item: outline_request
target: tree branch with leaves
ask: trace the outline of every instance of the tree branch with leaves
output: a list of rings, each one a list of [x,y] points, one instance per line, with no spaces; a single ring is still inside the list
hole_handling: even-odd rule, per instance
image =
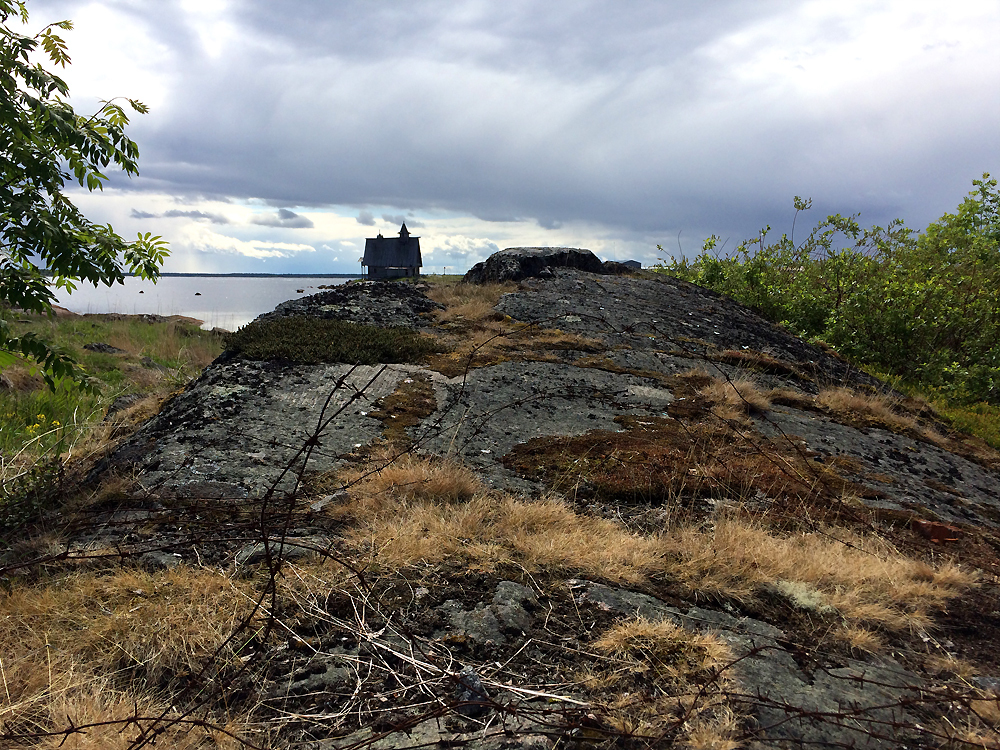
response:
[[[28,23],[28,14],[24,0],[0,0],[0,306],[51,315],[56,289],[74,290],[80,281],[100,285],[122,284],[127,273],[154,280],[168,252],[163,238],[146,233],[129,242],[116,234],[111,225],[98,225],[88,220],[64,192],[73,181],[90,191],[103,189],[109,166],[130,176],[137,174],[138,146],[124,134],[129,120],[125,108],[114,100],[102,102],[101,109],[90,118],[77,114],[67,100],[70,91],[63,80],[30,58],[39,47],[53,66],[64,67],[70,62],[66,44],[54,31],[73,29],[69,20],[50,24],[35,36],[26,36],[9,27],[12,19]],[[86,375],[69,354],[31,334],[15,336],[6,320],[0,317],[0,366],[24,358],[38,363],[50,388],[64,377],[83,383]],[[127,98],[129,109],[146,114],[146,105]]]

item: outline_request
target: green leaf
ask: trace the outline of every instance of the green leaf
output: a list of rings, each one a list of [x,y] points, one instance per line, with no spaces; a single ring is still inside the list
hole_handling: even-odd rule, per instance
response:
[[[69,103],[69,90],[65,82],[39,64],[30,63],[32,53],[40,48],[53,65],[64,67],[71,62],[65,41],[53,31],[73,29],[69,20],[51,24],[35,36],[25,36],[6,24],[11,15],[26,23],[29,18],[24,1],[0,0],[0,164],[0,305],[51,314],[54,288],[72,289],[82,280],[96,285],[122,282],[127,268],[154,280],[168,251],[166,242],[147,233],[137,242],[126,242],[109,226],[97,226],[88,220],[64,192],[70,179],[91,191],[103,189],[109,163],[129,175],[137,173],[138,147],[124,134],[128,119],[125,109],[113,100],[103,101],[99,112],[88,118],[77,114]],[[41,367],[46,381],[53,389],[65,377],[85,383],[87,376],[70,355],[31,335],[14,337],[5,323],[0,322],[0,368],[23,357]],[[128,98],[129,106],[138,113],[149,111],[142,103]]]

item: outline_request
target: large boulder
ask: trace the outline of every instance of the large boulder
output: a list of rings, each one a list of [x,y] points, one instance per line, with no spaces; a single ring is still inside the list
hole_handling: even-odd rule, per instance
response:
[[[486,283],[501,283],[507,281],[519,281],[526,278],[537,277],[543,278],[552,276],[551,267],[574,268],[593,273],[607,273],[601,260],[589,250],[576,248],[554,247],[515,247],[505,249],[493,254],[484,262],[480,262],[471,268],[464,277],[465,282],[481,284]]]

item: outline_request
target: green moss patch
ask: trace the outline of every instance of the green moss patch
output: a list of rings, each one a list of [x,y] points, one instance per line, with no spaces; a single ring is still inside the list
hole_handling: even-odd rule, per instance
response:
[[[437,407],[437,401],[432,383],[427,373],[421,372],[405,379],[399,384],[394,392],[380,399],[368,415],[383,422],[383,437],[389,442],[401,449],[411,447],[412,442],[406,430],[419,424],[434,413]]]
[[[437,342],[406,327],[383,328],[336,320],[306,317],[289,317],[277,319],[254,321],[227,337],[226,350],[254,360],[282,360],[305,364],[332,363],[365,364],[390,363],[414,363],[429,354],[441,351]]]

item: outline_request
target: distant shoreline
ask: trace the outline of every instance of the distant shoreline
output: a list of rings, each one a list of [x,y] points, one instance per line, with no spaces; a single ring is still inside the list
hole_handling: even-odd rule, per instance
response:
[[[182,273],[164,272],[159,274],[160,277],[202,277],[225,278],[231,277],[238,278],[363,278],[362,274],[347,274],[337,273],[315,274],[279,274],[257,273],[230,273],[226,274],[218,273]],[[137,277],[137,274],[124,274],[128,277]]]

